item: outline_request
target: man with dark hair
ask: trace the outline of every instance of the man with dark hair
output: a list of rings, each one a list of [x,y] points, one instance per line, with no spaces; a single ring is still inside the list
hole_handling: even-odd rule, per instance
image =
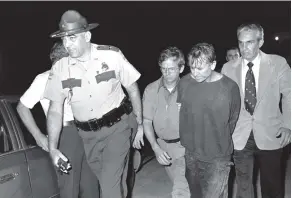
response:
[[[281,162],[283,147],[290,143],[291,133],[291,70],[285,59],[279,55],[266,54],[260,50],[264,42],[264,29],[258,24],[242,24],[237,30],[237,35],[240,52],[242,57],[235,61],[229,62],[224,65],[221,72],[234,80],[240,88],[241,98],[241,104],[240,115],[233,135],[234,149],[234,160],[236,173],[237,193],[237,198],[254,198],[253,175],[254,161],[256,160],[259,166],[262,197],[279,198],[284,198]],[[280,112],[279,103],[282,94],[282,106],[283,112]]]
[[[179,75],[184,71],[185,60],[182,51],[175,47],[169,47],[161,52],[158,62],[162,73],[162,77],[148,85],[144,91],[143,100],[143,123],[145,134],[155,154],[158,161],[161,165],[164,165],[167,173],[173,183],[172,194],[172,198],[186,198],[190,197],[189,187],[185,177],[185,162],[184,158],[185,150],[183,146],[181,145],[179,135],[179,115],[178,106],[176,105],[177,93],[177,85],[179,81]],[[158,138],[157,140],[155,136],[155,131]]]
[[[78,134],[77,130],[73,123],[73,115],[70,107],[67,102],[64,104],[63,127],[60,139],[60,144],[59,149],[69,158],[73,168],[69,174],[62,174],[58,173],[60,192],[61,198],[94,198],[99,197],[98,183],[86,160],[84,149],[82,145],[82,141]],[[45,72],[37,75],[33,82],[27,91],[23,94],[17,107],[17,110],[23,122],[35,139],[37,144],[46,151],[49,151],[48,146],[48,138],[40,130],[36,124],[32,114],[30,110],[39,102],[40,102],[46,115],[48,111],[50,101],[44,98],[44,93],[50,71]],[[64,57],[67,57],[68,55],[61,42],[56,42],[52,48],[50,55],[50,58],[53,64],[57,61]]]
[[[62,16],[59,25],[59,30],[50,35],[53,37],[60,37],[69,56],[63,58],[55,63],[52,68],[44,96],[51,101],[47,119],[47,125],[49,137],[49,148],[51,157],[54,165],[58,166],[58,160],[68,161],[65,155],[57,148],[59,136],[61,128],[63,105],[66,98],[71,106],[74,117],[74,122],[78,129],[79,134],[82,138],[88,163],[98,179],[101,187],[102,198],[123,198],[127,196],[127,189],[124,183],[124,179],[123,175],[128,163],[131,139],[134,126],[133,121],[138,122],[137,134],[143,133],[141,99],[137,81],[141,75],[126,58],[117,47],[102,45],[98,45],[91,43],[91,34],[90,30],[98,26],[97,23],[88,24],[86,18],[74,10],[68,10]],[[126,89],[129,99],[124,93],[122,86]]]
[[[211,44],[205,43],[199,43],[192,48],[188,55],[188,64],[190,67],[191,73],[183,77],[178,84],[178,95],[177,102],[180,108],[179,128],[181,143],[186,149],[185,159],[186,161],[186,176],[190,189],[192,198],[198,197],[203,198],[227,198],[228,194],[228,179],[231,163],[231,157],[233,150],[233,145],[231,136],[238,118],[240,107],[240,98],[239,89],[236,83],[228,77],[214,71],[216,64],[216,57],[214,48]]]
[[[231,47],[233,48],[229,48],[226,52],[226,60],[227,62],[232,60],[236,60],[236,59],[240,58],[240,55],[238,47]]]

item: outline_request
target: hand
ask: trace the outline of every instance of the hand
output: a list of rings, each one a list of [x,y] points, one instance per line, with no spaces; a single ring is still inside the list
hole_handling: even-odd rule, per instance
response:
[[[171,158],[168,154],[168,153],[161,149],[159,145],[156,145],[153,149],[154,152],[157,160],[161,165],[170,165],[171,163]]]
[[[278,132],[277,131],[276,137],[280,139],[280,144],[282,148],[284,147],[291,142],[291,130],[286,128],[281,127]]]
[[[48,143],[48,137],[42,134],[41,134],[36,137],[35,138],[37,145],[43,149],[44,150],[48,152],[49,152]]]
[[[59,151],[61,150],[55,149],[51,149],[50,151],[50,155],[52,159],[53,163],[56,167],[60,168],[58,164],[59,159],[61,158],[63,161],[68,162],[68,159]],[[72,167],[70,163],[68,163],[68,165],[64,171],[62,172],[67,173],[68,173],[68,170]]]
[[[133,143],[133,147],[137,149],[141,149],[141,143],[142,145],[143,146],[144,146],[144,142],[143,135],[144,137],[143,125],[141,124],[139,125],[138,126],[138,127],[136,135]]]

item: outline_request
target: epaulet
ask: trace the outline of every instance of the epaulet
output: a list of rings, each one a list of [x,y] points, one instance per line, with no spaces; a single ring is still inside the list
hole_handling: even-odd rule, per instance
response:
[[[114,46],[106,45],[98,45],[97,48],[97,50],[110,50],[118,52],[120,51],[120,49]]]

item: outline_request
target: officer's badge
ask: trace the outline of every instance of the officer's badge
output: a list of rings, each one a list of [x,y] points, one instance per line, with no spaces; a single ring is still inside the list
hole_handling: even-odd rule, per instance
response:
[[[104,61],[102,64],[102,71],[105,72],[109,69],[109,67]]]

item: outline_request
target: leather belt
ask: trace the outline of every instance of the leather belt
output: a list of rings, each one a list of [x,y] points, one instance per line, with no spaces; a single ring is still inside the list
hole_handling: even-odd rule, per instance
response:
[[[73,126],[74,124],[74,120],[70,120],[72,121],[67,121],[63,122],[63,126],[65,127],[69,126]]]
[[[97,131],[106,126],[106,127],[110,127],[112,126],[121,120],[121,117],[125,114],[129,115],[132,111],[133,108],[131,103],[129,99],[126,96],[121,103],[122,104],[118,107],[113,109],[107,113],[102,116],[101,118],[97,119],[96,118],[83,122],[81,122],[75,119],[74,122],[77,128],[82,130],[85,131]]]
[[[175,138],[177,139],[172,139],[167,140],[165,139],[161,139],[163,140],[167,143],[176,143],[180,141],[180,138]]]

